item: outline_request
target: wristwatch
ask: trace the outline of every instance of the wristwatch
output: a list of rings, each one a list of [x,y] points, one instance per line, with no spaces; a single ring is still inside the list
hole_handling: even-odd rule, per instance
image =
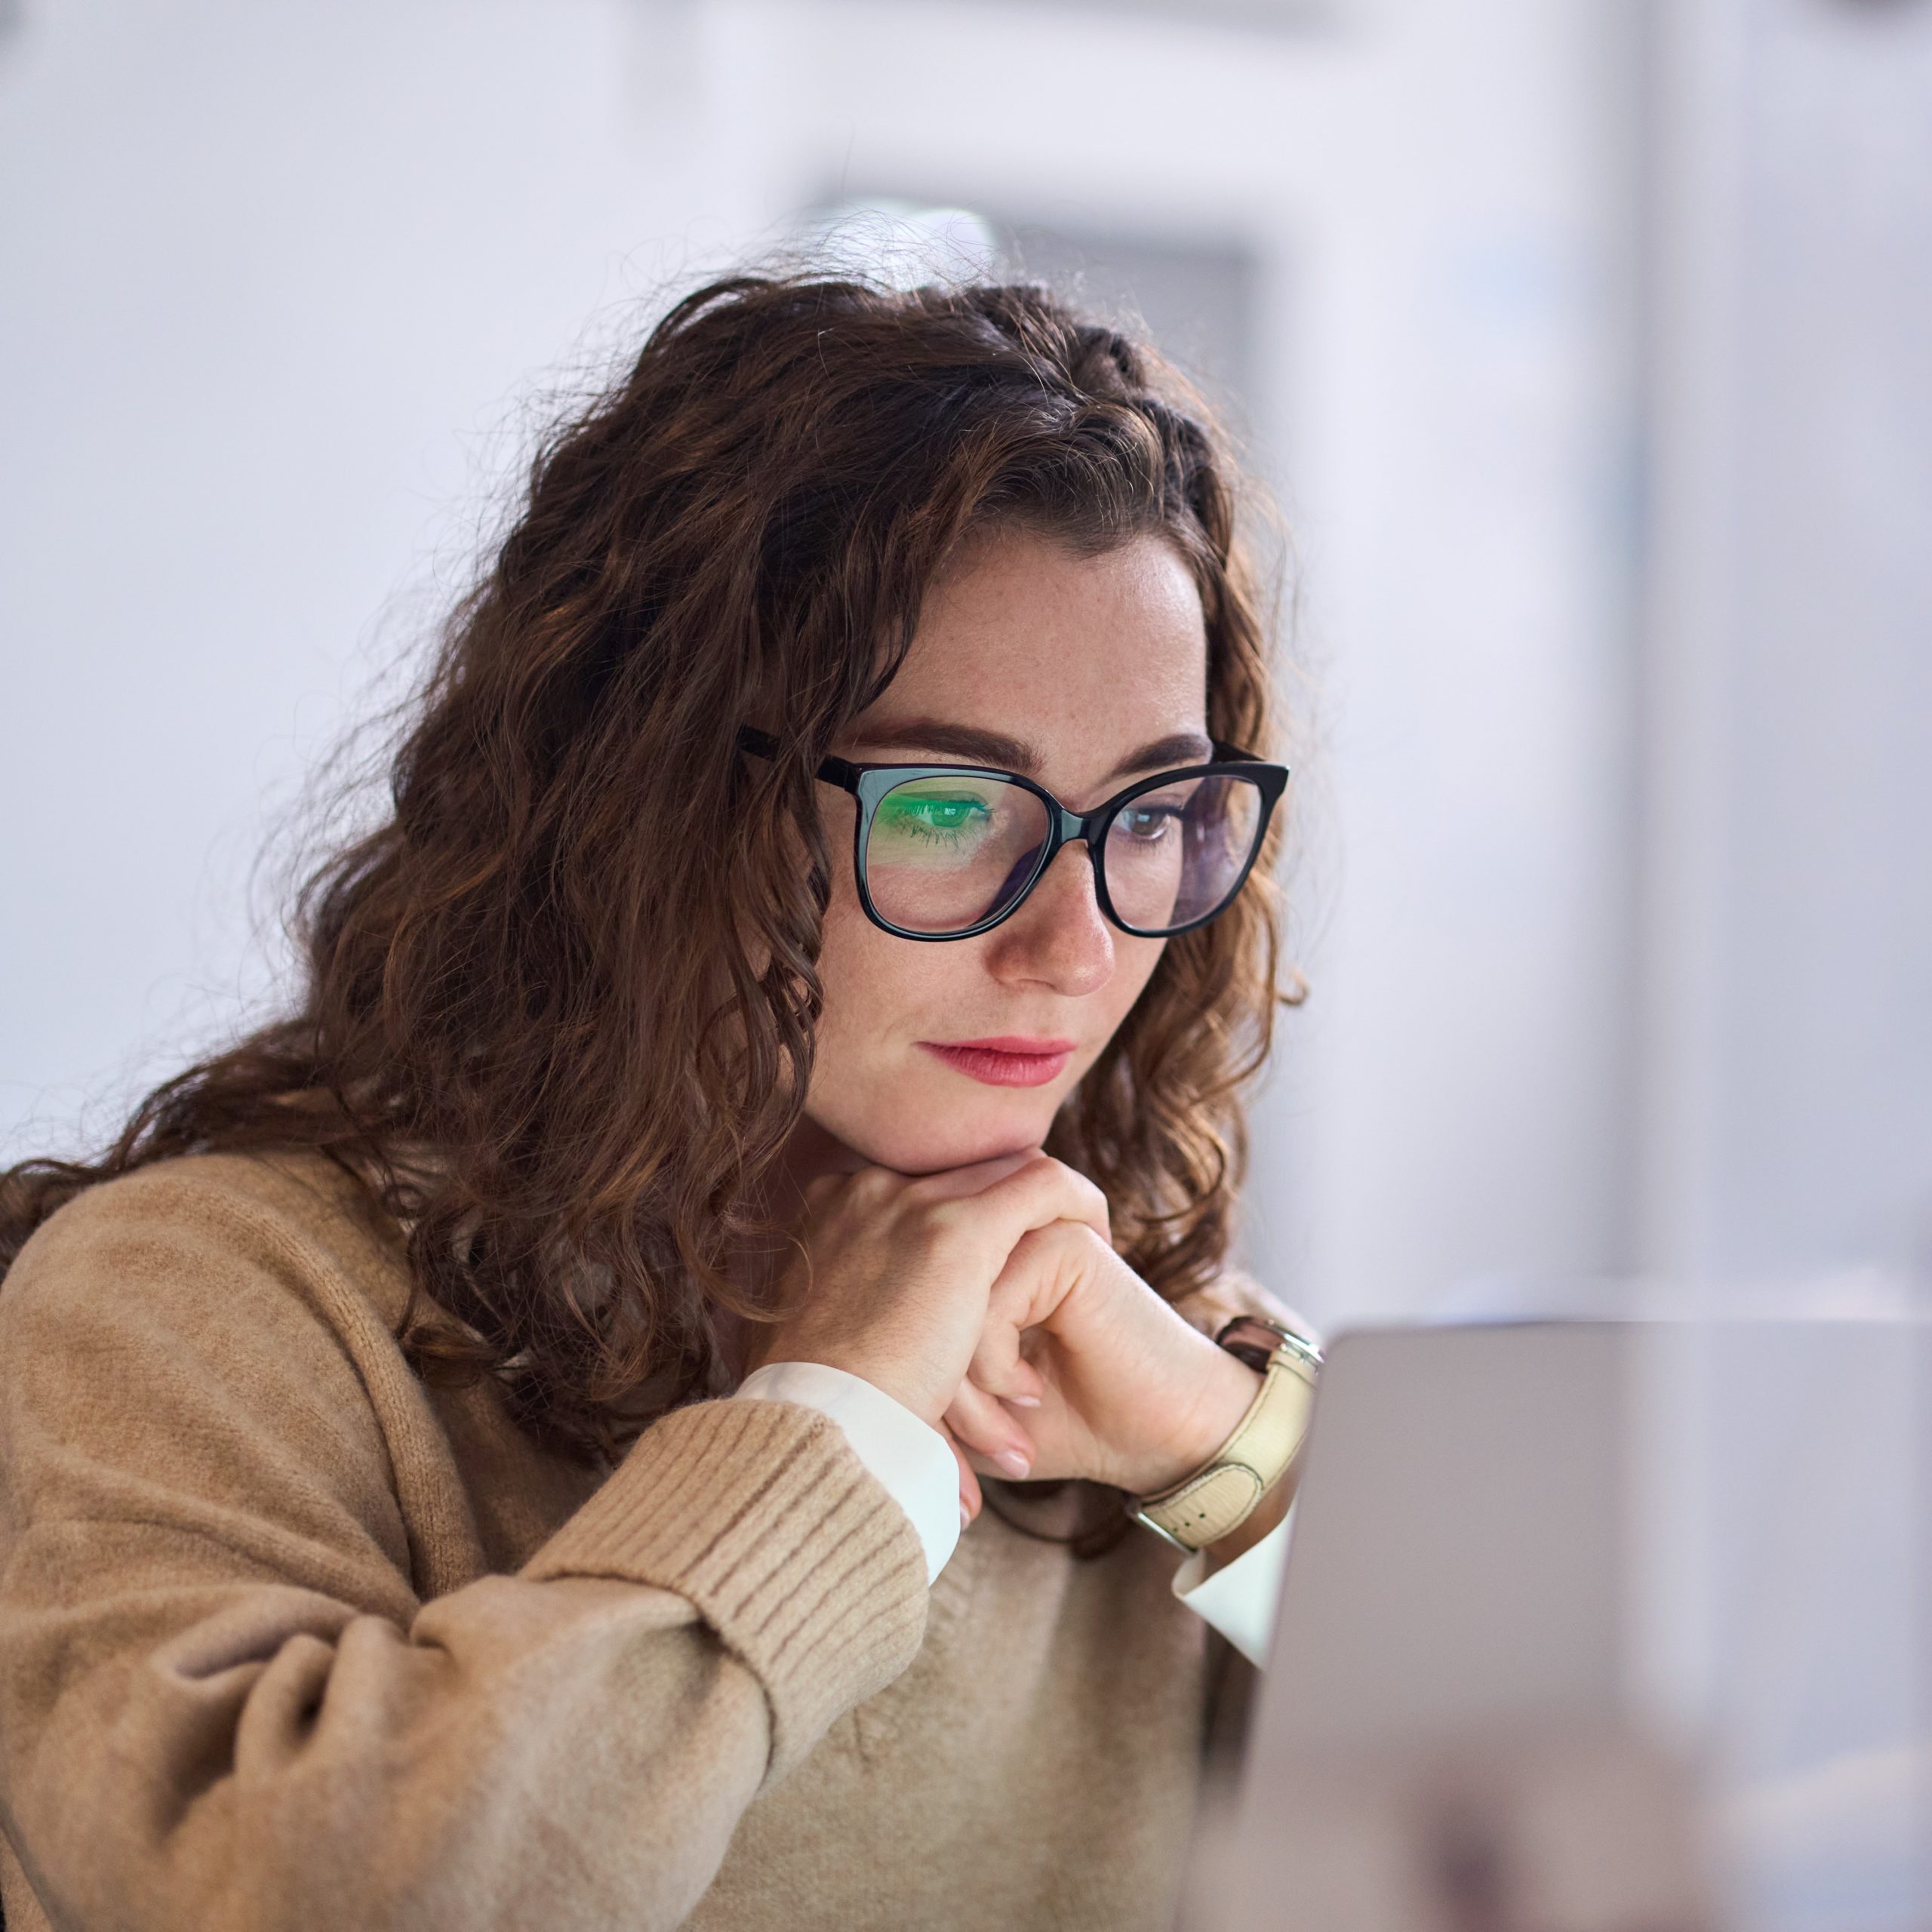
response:
[[[1268,1493],[1290,1474],[1306,1438],[1322,1355],[1312,1340],[1281,1324],[1263,1317],[1242,1315],[1224,1325],[1214,1339],[1263,1376],[1262,1386],[1235,1429],[1208,1463],[1176,1484],[1152,1495],[1129,1500],[1128,1512],[1134,1520],[1190,1554],[1221,1540],[1244,1521]]]

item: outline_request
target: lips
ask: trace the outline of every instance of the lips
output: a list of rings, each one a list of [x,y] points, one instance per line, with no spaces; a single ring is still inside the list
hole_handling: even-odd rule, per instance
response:
[[[958,1072],[985,1084],[1030,1088],[1049,1083],[1063,1071],[1075,1051],[1075,1043],[1060,1039],[1009,1035],[954,1043],[920,1042],[924,1049]]]

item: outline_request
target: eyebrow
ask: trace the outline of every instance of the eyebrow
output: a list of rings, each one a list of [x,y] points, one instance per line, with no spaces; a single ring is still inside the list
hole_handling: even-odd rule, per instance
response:
[[[859,742],[868,749],[936,752],[977,764],[1004,768],[1037,780],[1045,762],[1037,749],[1027,741],[992,730],[937,719],[915,718],[865,733]],[[1211,740],[1198,731],[1183,731],[1150,742],[1120,761],[1106,776],[1107,779],[1180,764],[1207,762],[1214,756]]]

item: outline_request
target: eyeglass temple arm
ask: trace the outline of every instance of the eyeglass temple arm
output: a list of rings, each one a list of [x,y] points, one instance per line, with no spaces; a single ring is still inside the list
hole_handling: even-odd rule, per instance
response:
[[[781,748],[778,738],[757,728],[746,724],[740,727],[737,740],[740,748],[750,754],[768,759],[776,758]],[[853,792],[857,790],[859,775],[857,768],[843,759],[827,756],[817,768],[815,777]]]

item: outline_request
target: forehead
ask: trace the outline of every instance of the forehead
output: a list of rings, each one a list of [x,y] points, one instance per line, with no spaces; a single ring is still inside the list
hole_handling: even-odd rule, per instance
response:
[[[1034,534],[1002,532],[980,539],[928,595],[907,660],[889,688],[857,723],[854,746],[866,750],[923,721],[943,721],[999,734],[1038,749],[1043,761],[1067,781],[1113,766],[1128,750],[1179,734],[1205,752],[1207,645],[1201,606],[1190,570],[1171,544],[1148,536],[1090,556]]]

